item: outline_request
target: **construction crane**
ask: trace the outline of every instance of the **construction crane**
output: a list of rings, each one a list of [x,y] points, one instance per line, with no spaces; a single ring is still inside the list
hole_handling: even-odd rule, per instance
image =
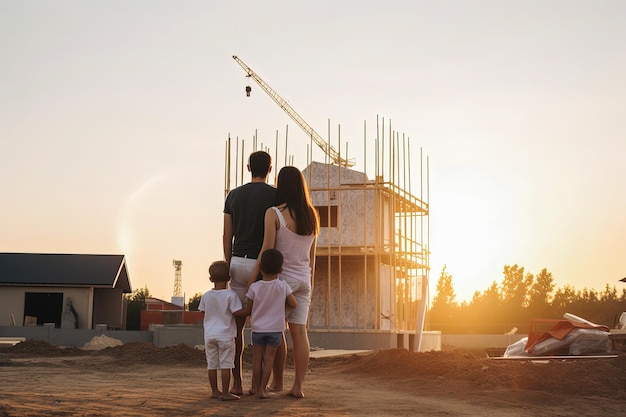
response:
[[[354,166],[354,162],[341,157],[339,152],[335,149],[318,134],[293,108],[264,81],[254,71],[235,55],[233,55],[233,59],[246,71],[247,77],[251,78],[284,110],[329,157],[333,163],[340,166],[349,167]],[[246,95],[250,96],[251,86],[246,86]]]

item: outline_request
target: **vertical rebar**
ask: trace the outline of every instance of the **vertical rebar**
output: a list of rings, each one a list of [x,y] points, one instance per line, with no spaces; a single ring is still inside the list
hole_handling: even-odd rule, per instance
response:
[[[367,313],[371,310],[368,308],[367,291],[367,281],[368,277],[367,262],[369,252],[368,248],[367,229],[367,168],[367,124],[364,119],[363,132],[363,164],[364,168],[363,183],[363,272],[362,276],[363,278],[363,309],[362,307],[363,315],[363,324],[362,322],[363,329],[367,329]],[[359,311],[358,307],[359,305],[357,301],[357,311]]]
[[[241,168],[240,166],[241,172],[240,176],[241,180],[241,184],[243,184],[245,180],[244,179],[244,172],[245,174],[244,166],[246,166],[245,159],[246,161],[245,150],[245,142],[242,138],[241,145],[241,156],[240,154],[241,162]]]

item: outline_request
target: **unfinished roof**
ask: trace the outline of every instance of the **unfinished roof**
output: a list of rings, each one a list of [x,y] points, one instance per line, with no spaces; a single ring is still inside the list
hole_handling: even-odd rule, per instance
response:
[[[23,253],[0,253],[0,285],[56,286],[111,288],[119,288],[126,292],[131,292],[130,284],[124,255],[63,254]]]

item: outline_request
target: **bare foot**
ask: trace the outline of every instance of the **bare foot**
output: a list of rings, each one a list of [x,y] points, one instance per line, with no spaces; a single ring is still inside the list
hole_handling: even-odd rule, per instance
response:
[[[241,398],[237,395],[236,395],[229,393],[225,393],[221,395],[220,394],[219,399],[226,401],[238,400]]]
[[[259,394],[259,398],[262,399],[276,398],[276,394],[265,391],[265,392]]]
[[[240,382],[239,384],[235,382],[234,382],[231,389],[228,392],[234,395],[243,395],[243,388]]]
[[[220,391],[215,391],[214,393],[213,391],[211,398],[217,399],[218,397],[219,399],[222,394],[222,392]]]
[[[282,389],[284,388],[280,387],[267,386],[266,389],[269,392],[280,392],[284,390]]]
[[[248,392],[249,395],[255,395],[256,393],[257,392],[253,389],[250,389]]]
[[[295,398],[304,398],[304,395],[302,391],[296,391],[293,389],[286,394],[289,396],[291,396]]]

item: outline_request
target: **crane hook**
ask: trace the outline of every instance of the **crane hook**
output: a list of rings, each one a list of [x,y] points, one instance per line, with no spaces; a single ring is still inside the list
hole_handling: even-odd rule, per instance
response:
[[[246,86],[245,90],[246,92],[246,96],[249,97],[250,97],[251,90],[251,86],[247,85],[249,86]]]

